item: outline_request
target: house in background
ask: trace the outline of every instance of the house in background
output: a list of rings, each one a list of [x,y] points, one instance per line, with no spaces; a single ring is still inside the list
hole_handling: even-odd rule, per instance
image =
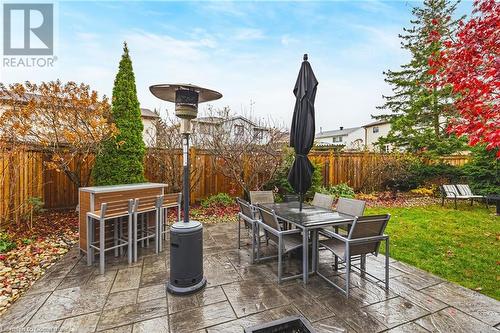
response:
[[[236,140],[245,138],[244,140],[248,142],[249,135],[257,144],[267,144],[271,138],[271,129],[269,128],[263,127],[248,119],[242,116],[237,116],[226,118],[211,116],[209,117],[200,117],[192,120],[192,141],[193,145],[203,148],[203,142],[211,134],[222,129],[229,137],[230,140]]]
[[[337,130],[324,131],[320,127],[320,132],[315,135],[315,145],[319,147],[330,147],[341,148],[347,151],[359,151],[364,149],[365,131],[363,127],[359,127],[347,128],[341,127]]]
[[[151,147],[156,144],[157,130],[156,126],[157,122],[160,118],[158,114],[150,110],[151,109],[141,108],[141,117],[143,125],[143,139],[147,147]]]
[[[386,144],[382,147],[378,147],[377,143],[380,138],[387,136],[391,128],[390,122],[386,120],[380,120],[373,122],[363,126],[365,137],[365,148],[370,151],[374,151],[389,152],[393,150],[393,146],[390,144]]]

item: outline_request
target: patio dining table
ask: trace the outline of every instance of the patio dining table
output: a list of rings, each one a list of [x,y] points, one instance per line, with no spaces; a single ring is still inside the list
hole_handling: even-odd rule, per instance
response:
[[[353,223],[354,217],[327,209],[305,204],[302,205],[302,211],[299,207],[299,202],[287,202],[283,203],[261,204],[259,205],[268,210],[274,210],[277,217],[281,220],[291,224],[302,230],[303,242],[302,269],[303,283],[307,285],[309,273],[309,235],[311,232],[312,250],[312,273],[317,273],[318,258],[316,258],[318,242],[318,233],[319,229],[330,226],[336,227],[343,225],[349,225]]]

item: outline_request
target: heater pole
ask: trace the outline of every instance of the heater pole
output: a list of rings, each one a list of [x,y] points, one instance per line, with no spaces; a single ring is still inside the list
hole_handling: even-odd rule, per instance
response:
[[[184,216],[183,221],[188,224],[189,221],[189,217],[190,185],[190,172],[189,167],[190,163],[189,158],[189,133],[185,133],[183,140],[183,192],[184,196],[183,200],[184,206]]]

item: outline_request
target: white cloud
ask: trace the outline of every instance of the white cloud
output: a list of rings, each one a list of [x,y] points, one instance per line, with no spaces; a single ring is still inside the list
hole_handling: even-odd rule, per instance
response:
[[[253,40],[257,40],[265,38],[265,36],[262,30],[258,29],[250,28],[244,28],[240,29],[237,29],[232,37],[236,40],[243,41]]]
[[[286,34],[281,37],[281,44],[285,46],[299,42],[299,40],[290,36]]]

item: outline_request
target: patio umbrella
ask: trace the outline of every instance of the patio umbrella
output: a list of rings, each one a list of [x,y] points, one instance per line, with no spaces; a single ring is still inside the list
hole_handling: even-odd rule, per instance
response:
[[[302,207],[303,196],[311,186],[312,173],[314,169],[307,156],[313,145],[315,133],[315,118],[314,105],[316,90],[318,83],[309,63],[307,54],[305,54],[293,92],[296,98],[290,134],[290,146],[294,147],[295,157],[293,164],[288,175],[288,180],[296,193],[300,195],[300,211]]]

